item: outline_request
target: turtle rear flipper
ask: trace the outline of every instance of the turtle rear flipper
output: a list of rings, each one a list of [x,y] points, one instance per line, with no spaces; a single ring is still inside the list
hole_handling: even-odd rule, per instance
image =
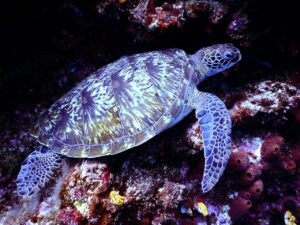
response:
[[[211,94],[202,92],[195,90],[192,95],[191,103],[196,109],[196,116],[199,120],[200,127],[202,132],[202,137],[204,145],[205,166],[204,171],[202,182],[202,190],[204,193],[210,191],[215,185],[218,181],[222,175],[225,169],[231,153],[231,127],[232,125],[230,116],[228,111],[224,103],[217,97]]]
[[[50,149],[43,146],[38,148],[28,156],[22,164],[21,169],[16,180],[17,184],[17,191],[19,195],[24,197],[33,195],[37,191],[45,186],[45,185],[50,179],[53,175],[56,170],[60,168],[62,160],[61,161],[61,156]]]

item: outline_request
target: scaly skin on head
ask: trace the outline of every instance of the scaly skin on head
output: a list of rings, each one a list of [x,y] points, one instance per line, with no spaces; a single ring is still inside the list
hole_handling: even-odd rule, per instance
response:
[[[231,127],[232,125],[229,113],[221,99],[216,96],[209,93],[202,92],[197,90],[196,85],[207,77],[214,75],[229,68],[237,63],[241,58],[240,51],[231,44],[219,44],[201,49],[193,55],[191,57],[195,67],[198,78],[198,83],[193,84],[189,90],[188,99],[188,105],[192,108],[196,109],[196,115],[201,129],[201,133],[204,145],[205,166],[202,181],[202,192],[205,193],[211,190],[216,184],[222,175],[225,169],[231,153]]]
[[[193,55],[192,54],[191,58],[197,67],[197,68],[199,72],[199,82],[200,82],[206,78],[216,74],[225,70],[231,67],[241,60],[241,54],[239,50],[231,44],[217,44],[204,48],[203,48],[198,51]]]

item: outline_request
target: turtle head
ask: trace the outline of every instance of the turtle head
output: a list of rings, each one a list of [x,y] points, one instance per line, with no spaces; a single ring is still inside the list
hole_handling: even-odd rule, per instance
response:
[[[241,54],[239,50],[231,44],[218,44],[204,48],[201,49],[193,55],[192,54],[192,59],[197,66],[198,66],[199,72],[200,72],[201,80],[207,77],[209,77],[225,70],[231,67],[241,60]]]

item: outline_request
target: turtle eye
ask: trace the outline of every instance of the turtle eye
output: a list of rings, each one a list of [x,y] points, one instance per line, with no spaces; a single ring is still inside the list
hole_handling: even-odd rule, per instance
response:
[[[234,53],[232,51],[228,50],[226,50],[223,55],[225,59],[232,59],[234,57]]]

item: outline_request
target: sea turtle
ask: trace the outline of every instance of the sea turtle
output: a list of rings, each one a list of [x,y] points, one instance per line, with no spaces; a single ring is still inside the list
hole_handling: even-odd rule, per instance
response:
[[[170,49],[137,54],[124,57],[99,69],[77,85],[40,115],[37,123],[34,127],[32,134],[42,146],[33,151],[22,164],[17,180],[17,191],[20,196],[30,196],[43,187],[62,163],[61,155],[76,158],[92,158],[116,154],[139,145],[145,142],[161,132],[175,125],[194,109],[202,131],[202,136],[204,143],[205,166],[202,184],[202,192],[207,192],[212,189],[221,176],[225,168],[231,152],[231,119],[224,103],[217,97],[209,93],[198,91],[197,86],[201,81],[234,65],[241,59],[240,51],[231,44],[219,44],[201,49],[191,56],[181,49]]]

